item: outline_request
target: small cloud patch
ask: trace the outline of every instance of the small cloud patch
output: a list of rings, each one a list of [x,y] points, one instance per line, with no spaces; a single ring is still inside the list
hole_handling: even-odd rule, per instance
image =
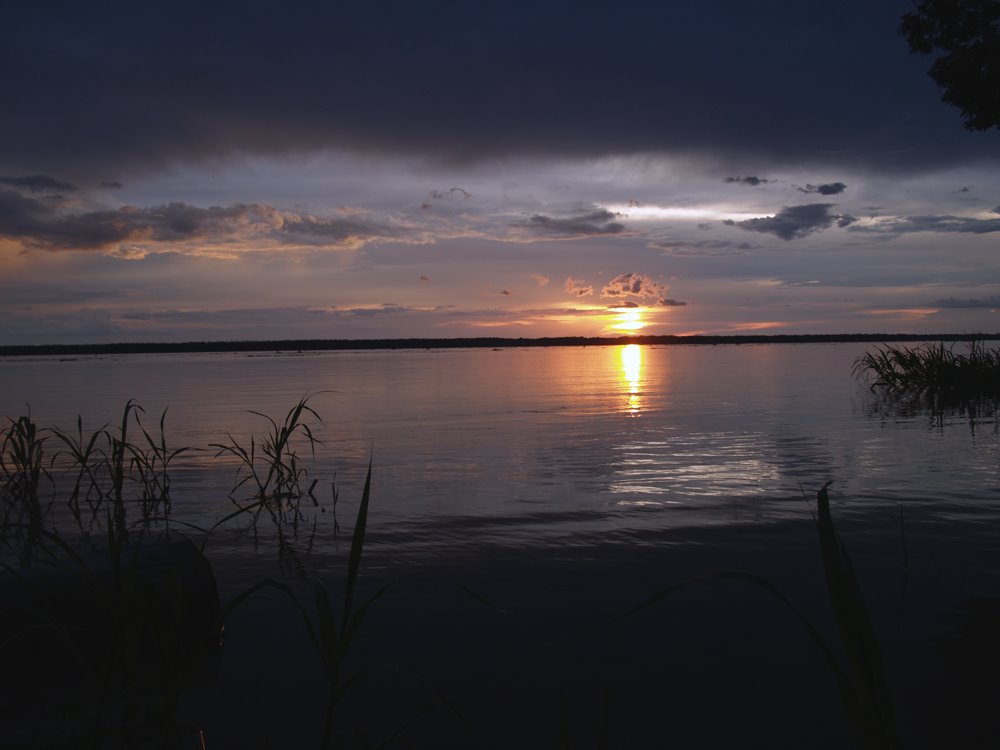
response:
[[[814,185],[808,184],[804,187],[796,188],[801,192],[809,194],[818,194],[826,196],[839,194],[844,192],[848,186],[844,183],[838,182]]]
[[[8,185],[12,187],[34,193],[54,191],[61,192],[70,192],[78,190],[77,185],[45,175],[32,175],[34,176],[10,177],[0,177],[0,184]]]
[[[534,214],[524,221],[518,222],[515,226],[531,229],[539,233],[559,236],[569,238],[577,238],[595,236],[607,236],[620,234],[626,231],[626,226],[616,220],[621,215],[604,209],[596,209],[590,211],[563,217],[555,217],[542,214]]]
[[[602,289],[601,296],[606,299],[616,300],[612,307],[634,307],[642,305],[675,306],[683,306],[687,303],[663,296],[668,289],[667,285],[662,284],[643,274],[633,273],[625,273],[617,276],[613,279]]]
[[[565,280],[564,287],[567,292],[575,296],[580,297],[592,295],[594,290],[592,286],[581,280],[577,280],[570,276]]]
[[[769,183],[774,181],[756,176],[731,176],[725,178],[724,182],[731,184],[740,184],[750,186],[757,186]]]

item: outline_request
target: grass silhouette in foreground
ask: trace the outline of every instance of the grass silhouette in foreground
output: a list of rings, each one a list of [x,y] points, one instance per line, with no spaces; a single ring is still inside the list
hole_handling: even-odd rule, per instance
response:
[[[0,660],[7,664],[0,719],[15,722],[14,737],[0,738],[35,747],[86,746],[190,746],[191,735],[201,741],[200,731],[177,716],[179,696],[205,666],[217,658],[222,617],[260,584],[221,611],[212,570],[203,550],[214,531],[228,521],[247,516],[255,532],[261,512],[266,510],[285,548],[284,526],[297,527],[301,499],[314,495],[296,449],[303,439],[310,449],[316,442],[304,417],[320,418],[308,405],[308,394],[289,411],[282,424],[264,414],[272,431],[243,447],[229,435],[229,443],[211,446],[238,459],[240,470],[230,497],[238,507],[207,530],[185,522],[174,523],[205,534],[199,546],[170,533],[172,461],[189,448],[168,449],[161,415],[158,437],[140,423],[141,406],[129,399],[116,426],[106,424],[89,434],[78,417],[75,432],[39,427],[26,415],[0,426],[0,554],[0,648]],[[326,734],[331,732],[332,710],[351,680],[340,678],[341,661],[372,600],[357,608],[352,601],[360,562],[371,483],[370,464],[348,561],[342,622],[335,627],[330,600],[322,583],[316,586],[317,625],[293,596],[326,668],[331,689]],[[56,503],[57,477],[69,484],[67,506],[83,539],[69,541],[61,535]],[[15,705],[30,682],[33,694],[49,696],[51,701],[32,701],[19,715]],[[254,491],[243,501],[232,496],[249,484]],[[52,501],[44,502],[43,479],[51,483]],[[33,738],[34,724],[45,729]]]

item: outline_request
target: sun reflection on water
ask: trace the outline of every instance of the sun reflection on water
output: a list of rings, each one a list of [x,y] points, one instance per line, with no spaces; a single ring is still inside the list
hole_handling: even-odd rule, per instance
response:
[[[622,376],[626,390],[626,412],[633,417],[639,416],[641,404],[642,352],[641,346],[637,344],[629,344],[621,347],[620,354],[622,365]]]

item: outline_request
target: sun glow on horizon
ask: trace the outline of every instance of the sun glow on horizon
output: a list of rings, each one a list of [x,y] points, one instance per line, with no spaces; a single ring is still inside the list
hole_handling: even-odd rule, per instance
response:
[[[615,308],[611,311],[618,313],[617,322],[610,326],[611,329],[626,332],[630,334],[635,333],[645,327],[647,324],[643,319],[643,313],[646,311],[642,308]]]

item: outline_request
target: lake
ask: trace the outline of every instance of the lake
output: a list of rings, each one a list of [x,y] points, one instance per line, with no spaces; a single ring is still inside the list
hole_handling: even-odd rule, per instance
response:
[[[852,378],[852,363],[870,344],[630,346],[145,355],[0,359],[2,414],[74,431],[80,415],[86,433],[119,419],[128,398],[142,405],[141,423],[155,436],[164,409],[167,447],[191,446],[172,464],[172,524],[193,537],[230,513],[239,462],[212,445],[257,442],[270,425],[258,412],[280,421],[303,396],[323,421],[307,416],[316,446],[300,440],[296,449],[320,507],[307,500],[298,532],[279,544],[265,516],[254,535],[244,514],[215,529],[205,546],[224,602],[263,578],[285,581],[308,603],[316,579],[337,591],[369,459],[374,469],[361,585],[365,592],[391,581],[359,633],[355,656],[366,674],[352,694],[342,723],[371,737],[405,747],[549,747],[558,743],[562,725],[575,745],[595,745],[605,730],[612,747],[673,746],[845,747],[853,740],[832,675],[799,621],[766,590],[741,580],[707,577],[622,620],[618,616],[670,584],[716,571],[738,571],[766,578],[836,643],[813,520],[817,491],[829,481],[834,520],[854,560],[880,640],[906,746],[929,747],[969,732],[999,736],[978,672],[1000,665],[1000,649],[980,644],[970,656],[958,647],[994,617],[993,601],[1000,590],[1000,431],[994,410],[942,414],[882,400]],[[278,594],[261,592],[229,617],[219,678],[185,694],[181,713],[206,732],[207,747],[316,746],[322,722],[322,684],[297,612]],[[49,522],[67,535],[77,528],[63,501],[55,500]]]

